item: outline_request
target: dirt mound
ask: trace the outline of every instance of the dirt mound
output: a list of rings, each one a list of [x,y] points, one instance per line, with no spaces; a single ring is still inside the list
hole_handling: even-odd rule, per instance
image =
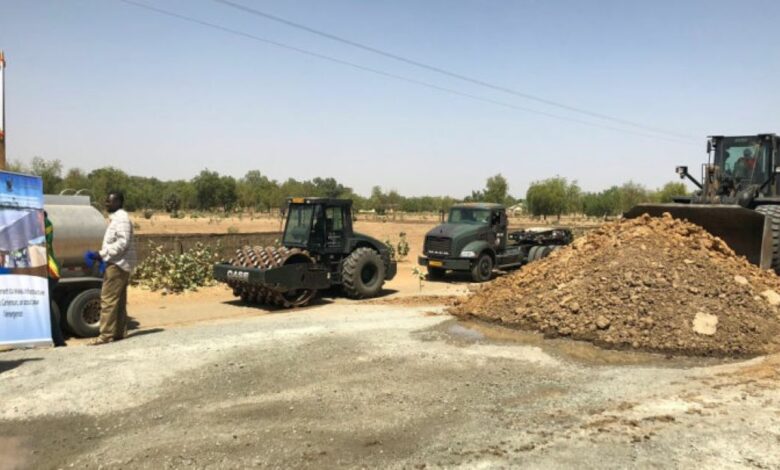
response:
[[[780,350],[780,279],[773,273],[759,269],[737,255],[721,240],[687,221],[675,220],[665,214],[663,218],[644,217],[605,225],[544,259],[486,285],[450,310],[454,315],[500,322],[511,327],[540,331],[550,337],[565,336],[613,348],[630,348],[689,355],[738,356],[756,355]]]

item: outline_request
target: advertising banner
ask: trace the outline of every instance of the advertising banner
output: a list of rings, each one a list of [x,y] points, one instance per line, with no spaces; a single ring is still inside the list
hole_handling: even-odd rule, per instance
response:
[[[49,300],[43,202],[42,180],[37,177],[0,171],[0,345],[32,346],[52,344],[51,327],[49,317]]]

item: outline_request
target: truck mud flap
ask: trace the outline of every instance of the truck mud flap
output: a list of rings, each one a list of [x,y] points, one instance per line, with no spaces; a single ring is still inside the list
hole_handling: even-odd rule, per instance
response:
[[[712,234],[722,239],[737,254],[746,257],[748,261],[764,269],[771,269],[772,259],[772,243],[771,222],[761,213],[735,205],[670,204],[640,204],[625,213],[624,217],[629,219],[639,217],[645,213],[653,217],[660,217],[665,213],[669,213],[673,218],[684,219],[703,228]]]
[[[308,289],[317,290],[326,289],[331,286],[330,275],[327,270],[315,267],[309,264],[291,264],[266,270],[237,266],[221,262],[213,267],[213,275],[216,280],[222,282],[240,283],[250,285],[260,285],[269,287],[281,292],[300,289]]]

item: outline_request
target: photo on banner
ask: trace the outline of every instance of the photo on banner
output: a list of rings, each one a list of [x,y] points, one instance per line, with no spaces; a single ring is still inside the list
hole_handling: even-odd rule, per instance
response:
[[[38,177],[0,171],[0,345],[28,346],[51,345],[52,341],[49,313],[50,306],[49,301],[47,261],[43,204],[43,181]]]

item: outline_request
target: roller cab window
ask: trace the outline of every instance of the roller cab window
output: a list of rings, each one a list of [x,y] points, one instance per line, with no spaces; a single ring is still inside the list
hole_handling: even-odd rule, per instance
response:
[[[286,228],[283,240],[285,245],[294,245],[307,246],[313,230],[312,223],[315,210],[315,207],[319,208],[319,206],[302,205],[290,205],[289,208]]]

